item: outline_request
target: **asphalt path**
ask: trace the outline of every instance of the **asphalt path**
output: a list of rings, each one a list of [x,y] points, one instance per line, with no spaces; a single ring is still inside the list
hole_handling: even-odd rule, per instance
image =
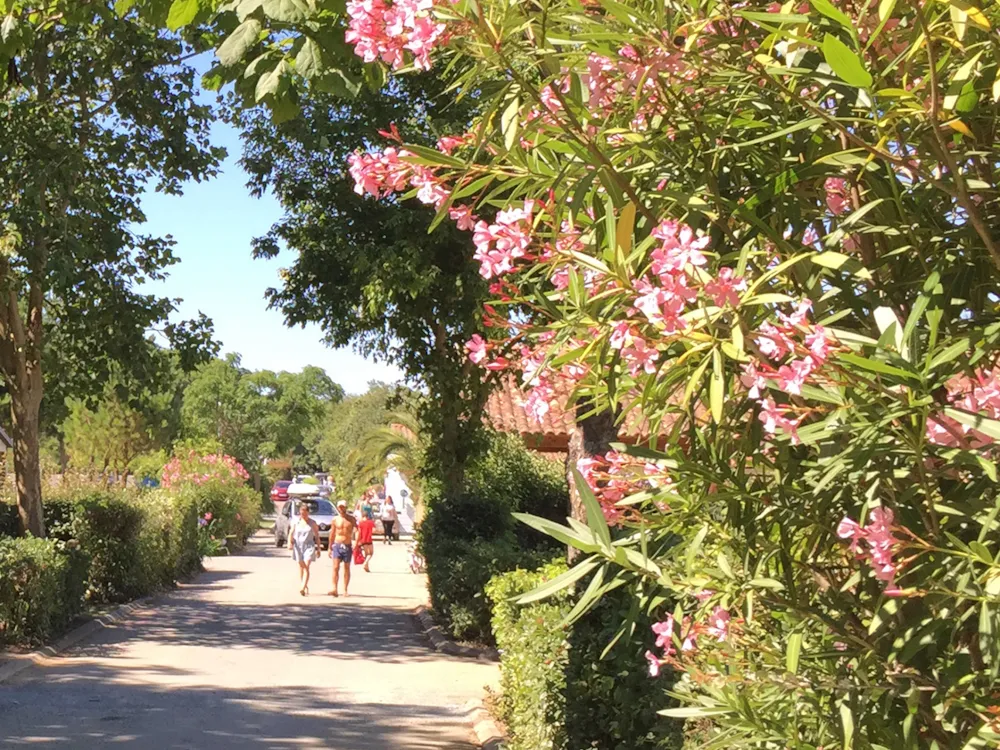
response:
[[[468,700],[482,698],[484,686],[494,686],[498,675],[493,664],[437,653],[418,631],[410,611],[426,600],[425,579],[408,571],[405,545],[376,543],[371,574],[355,568],[349,599],[328,597],[332,565],[326,554],[314,567],[310,597],[299,596],[296,568],[285,550],[274,549],[267,535],[253,539],[245,554],[209,559],[204,573],[116,625],[103,629],[65,654],[28,669],[0,687],[0,748],[103,748],[287,750],[305,748],[426,750],[471,750],[476,746],[464,708]]]

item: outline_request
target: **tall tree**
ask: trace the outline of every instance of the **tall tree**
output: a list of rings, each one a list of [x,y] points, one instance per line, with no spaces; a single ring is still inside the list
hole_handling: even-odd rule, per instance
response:
[[[244,166],[250,174],[250,187],[258,195],[271,190],[285,208],[284,218],[254,244],[256,257],[274,257],[282,246],[297,252],[296,260],[283,276],[284,287],[267,292],[272,306],[282,311],[289,326],[318,321],[332,346],[352,345],[362,353],[395,362],[427,395],[419,414],[432,447],[429,470],[441,476],[450,492],[461,487],[466,461],[476,449],[487,386],[467,358],[464,344],[480,326],[481,307],[487,292],[468,234],[447,225],[429,234],[435,210],[415,202],[373,201],[358,197],[347,169],[347,157],[392,122],[410,138],[430,145],[444,135],[464,132],[474,101],[457,103],[438,78],[424,74],[411,76],[379,91],[363,88],[353,101],[315,92],[301,102],[301,117],[279,125],[262,111],[243,112],[240,117],[244,130]]]
[[[172,303],[135,291],[137,282],[158,276],[173,260],[170,242],[135,232],[145,219],[138,199],[148,187],[176,194],[184,181],[212,175],[223,152],[208,145],[210,109],[195,102],[194,70],[182,63],[185,49],[178,40],[130,15],[119,17],[108,2],[53,2],[3,4],[8,13],[0,28],[4,61],[4,88],[0,96],[0,131],[5,135],[0,162],[0,371],[10,394],[18,504],[23,527],[34,535],[44,535],[39,456],[39,424],[43,390],[42,364],[46,314],[55,306],[84,326],[87,311],[98,311],[97,321],[114,321],[98,335],[123,336],[165,319]]]
[[[339,402],[343,396],[343,389],[331,380],[321,368],[307,367],[300,373],[262,371],[252,372],[242,367],[239,355],[231,354],[224,359],[216,359],[197,369],[184,393],[182,416],[185,435],[190,438],[217,440],[226,452],[235,457],[252,472],[259,472],[264,459],[285,456],[299,448],[322,420],[329,405]]]

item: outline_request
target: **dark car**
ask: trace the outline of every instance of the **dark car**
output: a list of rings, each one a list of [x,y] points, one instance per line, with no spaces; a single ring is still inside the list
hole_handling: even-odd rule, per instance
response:
[[[273,484],[270,494],[270,498],[274,507],[275,513],[280,513],[284,505],[288,499],[288,487],[293,483],[288,480],[278,480]]]

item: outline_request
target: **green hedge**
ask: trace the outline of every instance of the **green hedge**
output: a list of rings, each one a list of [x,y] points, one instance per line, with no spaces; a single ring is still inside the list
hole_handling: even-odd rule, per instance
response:
[[[493,605],[493,627],[501,658],[501,693],[497,705],[511,736],[510,750],[549,748],[553,750],[648,750],[681,748],[681,723],[657,715],[663,704],[663,693],[670,685],[668,673],[653,681],[647,674],[642,653],[652,644],[651,622],[637,614],[636,632],[646,634],[647,643],[622,640],[602,659],[602,654],[617,632],[616,625],[626,618],[618,608],[628,606],[628,597],[612,592],[604,597],[600,605],[568,629],[558,627],[573,607],[574,598],[569,591],[520,607],[510,600],[567,570],[566,562],[556,561],[531,572],[519,569],[494,577],[486,588]]]
[[[212,532],[220,541],[225,540],[224,548],[229,551],[237,551],[242,548],[259,527],[262,514],[260,496],[251,488],[213,483],[204,485],[186,485],[172,491],[176,496],[193,505],[195,510],[195,527],[197,531],[197,519],[209,515],[213,523]]]
[[[39,643],[62,631],[81,610],[87,577],[87,558],[81,553],[73,548],[66,549],[58,540],[29,538],[0,538],[0,643]]]
[[[561,465],[542,458],[528,451],[516,436],[494,434],[489,437],[487,451],[467,468],[466,492],[457,497],[443,497],[430,486],[425,496],[427,514],[419,532],[420,549],[426,561],[431,603],[436,615],[455,638],[492,643],[491,603],[484,593],[485,584],[495,575],[519,567],[534,567],[548,560],[559,548],[551,539],[515,522],[510,513],[521,511],[563,520],[567,512],[568,494]]]
[[[486,587],[486,593],[493,605],[492,625],[497,646],[501,654],[501,691],[497,706],[510,735],[508,750],[565,749],[567,745],[565,692],[569,647],[565,631],[557,626],[570,609],[569,596],[564,593],[545,601],[522,607],[513,604],[511,599],[566,571],[566,562],[552,562],[535,571],[518,569],[493,577]]]

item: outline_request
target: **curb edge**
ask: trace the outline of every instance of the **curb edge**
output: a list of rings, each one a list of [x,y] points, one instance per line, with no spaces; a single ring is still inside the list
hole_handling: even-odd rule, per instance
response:
[[[477,741],[483,750],[503,750],[505,737],[503,730],[487,710],[481,701],[473,700],[466,704],[465,710],[473,729]]]
[[[422,632],[430,641],[435,650],[449,655],[473,658],[483,661],[499,662],[499,654],[495,649],[479,646],[459,644],[448,638],[434,621],[427,606],[421,605],[411,611],[419,625]]]
[[[154,595],[141,598],[122,605],[116,609],[90,620],[70,631],[54,642],[22,655],[16,655],[8,662],[0,665],[0,684],[5,683],[21,672],[41,663],[46,659],[60,655],[71,647],[98,631],[124,619],[136,610],[149,605],[157,597]]]

